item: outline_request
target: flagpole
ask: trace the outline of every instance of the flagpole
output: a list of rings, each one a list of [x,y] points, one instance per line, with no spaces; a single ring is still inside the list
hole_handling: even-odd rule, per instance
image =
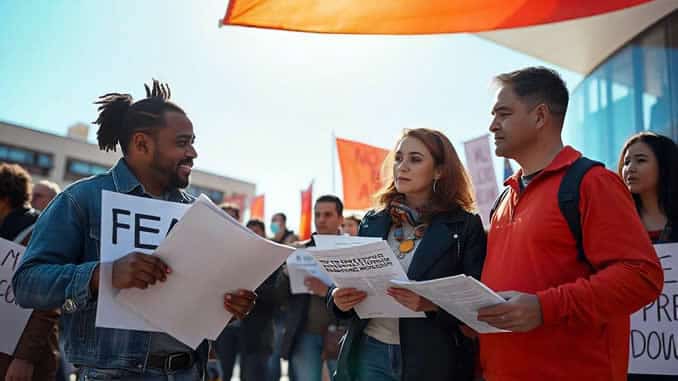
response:
[[[336,148],[336,137],[333,129],[331,135],[332,139],[331,150],[331,163],[332,169],[331,173],[332,179],[332,191],[334,195],[337,195],[335,175],[336,167],[336,152],[335,154]]]

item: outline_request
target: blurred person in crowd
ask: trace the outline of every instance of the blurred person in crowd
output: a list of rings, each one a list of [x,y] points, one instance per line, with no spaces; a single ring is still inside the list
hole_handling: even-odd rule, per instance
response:
[[[284,243],[286,244],[295,242],[299,240],[298,236],[295,235],[293,231],[287,229],[286,222],[287,222],[287,218],[285,214],[280,212],[273,215],[271,221],[270,229],[274,236],[273,235],[272,241],[279,243]]]
[[[62,324],[67,360],[79,367],[79,376],[85,379],[184,380],[200,380],[207,355],[206,341],[196,351],[164,333],[101,328],[95,328],[97,294],[99,287],[99,254],[101,199],[102,190],[183,203],[191,203],[195,199],[181,189],[188,185],[193,162],[197,155],[193,145],[195,137],[191,121],[179,106],[169,101],[169,87],[154,80],[151,87],[146,86],[146,98],[134,103],[130,94],[108,93],[95,102],[99,105],[97,140],[102,150],[115,150],[118,144],[124,155],[110,171],[76,182],[55,197],[37,221],[32,238],[12,281],[18,304],[27,308],[45,309],[62,308]],[[112,286],[117,289],[136,288],[144,289],[172,276],[171,269],[156,256],[132,252],[112,263]],[[241,320],[252,308],[256,294],[250,291],[239,290],[224,295],[224,308]]]
[[[28,380],[42,381],[55,379],[58,363],[58,324],[59,312],[57,308],[50,310],[33,310],[13,354],[0,353],[0,380]],[[15,164],[0,163],[0,238],[8,240],[25,246],[30,241],[32,230],[39,214],[29,203],[31,192],[31,177],[23,168]]]
[[[240,221],[241,213],[240,208],[236,205],[232,203],[223,203],[218,206],[222,209],[222,210],[238,221]]]
[[[253,231],[254,232],[258,235],[263,238],[266,238],[266,230],[264,222],[258,219],[252,219],[247,222],[246,227]]]
[[[439,131],[423,129],[405,130],[386,159],[384,167],[389,179],[377,195],[378,206],[364,217],[359,230],[359,236],[378,237],[386,239],[410,279],[420,281],[462,274],[479,278],[485,254],[486,239],[480,217],[472,212],[475,208],[472,186],[469,177],[449,139]],[[391,297],[412,311],[425,312],[426,318],[386,318],[360,319],[353,308],[366,298],[366,290],[335,288],[329,299],[329,305],[338,317],[350,319],[350,327],[341,349],[338,367],[334,380],[341,381],[357,380],[362,381],[469,380],[473,378],[475,368],[473,342],[462,334],[458,320],[427,299],[405,289],[392,287],[387,290]]]
[[[52,199],[61,191],[60,187],[56,183],[46,180],[42,180],[33,186],[31,198],[31,203],[32,207],[40,211],[44,210]]]
[[[561,135],[569,98],[567,87],[557,72],[543,67],[530,67],[496,76],[498,88],[489,129],[494,136],[496,155],[516,160],[521,168],[506,180],[507,190],[497,203],[488,235],[488,249],[482,276],[482,282],[506,298],[507,302],[479,310],[478,319],[510,333],[480,335],[480,359],[486,381],[521,380],[626,380],[628,367],[630,315],[657,297],[662,288],[663,272],[628,192],[616,174],[586,159],[572,147],[563,145]],[[580,199],[564,209],[559,189],[582,164],[588,165],[568,199]]]
[[[652,242],[656,244],[663,243],[678,242],[678,147],[670,138],[651,132],[641,132],[630,137],[624,144],[618,163],[618,172],[632,195],[635,203],[636,209],[647,232]],[[660,375],[629,374],[628,381],[678,380],[678,376]]]
[[[274,271],[256,290],[257,301],[250,314],[240,322],[232,323],[224,329],[215,342],[215,350],[221,369],[221,380],[231,380],[237,357],[240,365],[240,380],[245,381],[266,381],[269,377],[269,368],[268,363],[273,350],[274,335],[273,330],[273,312],[285,297],[276,292],[276,281],[278,277],[278,271]],[[263,222],[253,218],[247,222],[246,226],[258,235],[265,239],[265,226]],[[234,211],[239,212],[238,208],[230,208]],[[230,216],[238,219],[239,215]]]
[[[281,348],[285,327],[285,322],[287,318],[287,306],[285,302],[276,307],[274,314],[274,345],[273,352],[270,359],[270,380],[278,381],[280,379],[281,371],[280,358],[281,360]],[[273,234],[272,241],[283,244],[290,244],[298,241],[299,239],[292,230],[288,230],[286,224],[287,218],[285,213],[279,212],[272,216],[271,220],[270,229]],[[281,284],[279,284],[280,292],[287,292],[287,289]]]
[[[342,233],[352,236],[357,236],[359,227],[361,220],[362,219],[353,213],[351,216],[345,217],[342,226]]]
[[[339,339],[335,334],[341,327],[325,305],[325,300],[329,287],[321,280],[312,276],[305,277],[304,283],[312,294],[289,294],[290,286],[288,277],[284,271],[281,276],[281,282],[288,293],[288,309],[284,335],[281,348],[282,357],[289,360],[290,372],[291,379],[295,381],[321,381],[324,359],[331,374],[336,370],[336,355],[338,351]],[[314,214],[315,234],[339,235],[343,217],[343,203],[338,197],[331,195],[324,195],[317,199],[314,206]],[[316,246],[313,237],[301,246],[308,247]]]

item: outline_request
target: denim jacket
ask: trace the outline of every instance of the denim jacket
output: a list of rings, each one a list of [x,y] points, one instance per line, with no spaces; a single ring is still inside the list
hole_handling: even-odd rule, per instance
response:
[[[90,280],[93,272],[99,262],[101,201],[102,190],[106,190],[135,195],[149,197],[124,160],[120,159],[112,169],[105,173],[79,181],[69,186],[53,200],[39,218],[35,226],[31,241],[15,274],[12,281],[17,303],[23,307],[47,310],[61,307],[63,312],[61,324],[66,356],[71,363],[88,367],[128,370],[134,372],[145,372],[151,339],[156,333],[95,327],[97,298],[90,290]],[[195,198],[176,188],[168,196],[169,201],[191,203]],[[206,359],[206,344],[199,348],[198,358]]]

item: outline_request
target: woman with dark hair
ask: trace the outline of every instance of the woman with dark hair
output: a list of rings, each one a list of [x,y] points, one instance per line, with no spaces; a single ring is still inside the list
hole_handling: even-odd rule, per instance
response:
[[[670,138],[651,132],[641,132],[630,137],[623,146],[618,165],[618,172],[632,194],[637,210],[646,229],[653,243],[659,243],[678,242],[678,147]],[[678,380],[678,376],[671,376],[636,374],[628,374],[628,381]]]
[[[439,278],[463,273],[479,278],[485,256],[486,238],[480,218],[472,212],[474,208],[473,190],[468,176],[448,138],[438,131],[426,129],[405,130],[383,165],[387,179],[385,186],[376,196],[377,208],[367,213],[360,226],[359,235],[386,239],[410,279],[419,281]],[[359,319],[353,308],[367,297],[363,290],[337,288],[331,291],[328,303],[339,318],[350,319],[350,325],[342,346],[334,380],[338,381],[469,380],[473,377],[474,366],[473,345],[460,331],[458,321],[430,301],[410,291],[398,288],[390,288],[388,294],[410,310],[425,312],[426,318],[389,318]]]
[[[678,242],[678,148],[674,142],[667,137],[650,132],[641,132],[628,139],[622,150],[618,165],[618,172],[632,194],[642,221],[654,243],[663,242]]]

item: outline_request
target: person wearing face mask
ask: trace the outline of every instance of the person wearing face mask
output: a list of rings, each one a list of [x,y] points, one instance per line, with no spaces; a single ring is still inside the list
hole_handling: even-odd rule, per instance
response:
[[[273,352],[269,361],[269,380],[276,381],[280,380],[281,370],[280,360],[281,358],[281,349],[284,330],[285,332],[285,323],[287,319],[287,303],[283,302],[278,305],[274,312],[274,339]],[[283,212],[278,212],[271,217],[270,229],[273,234],[272,240],[277,243],[284,244],[292,244],[300,239],[295,235],[293,231],[287,229],[286,224],[287,217]],[[287,295],[288,289],[284,282],[279,282],[276,286],[280,295]],[[277,271],[282,272],[282,266]]]
[[[472,187],[469,177],[449,139],[438,131],[426,129],[405,130],[393,151],[388,156],[384,166],[390,173],[384,188],[375,196],[378,201],[377,208],[367,213],[360,224],[359,236],[379,237],[387,240],[410,280],[421,281],[462,274],[479,278],[483,264],[486,246],[486,237],[480,217],[473,213],[475,206]],[[350,324],[339,355],[334,381],[412,381],[417,380],[438,381],[471,380],[474,375],[474,354],[472,342],[462,334],[459,322],[452,316],[425,298],[402,288],[389,288],[388,294],[410,310],[425,312],[426,318],[385,318],[359,319],[353,308],[366,298],[365,290],[346,288],[334,288],[328,297],[328,305],[338,318],[350,320]]]
[[[661,243],[678,242],[678,147],[670,138],[651,132],[641,132],[630,137],[624,144],[618,163],[618,172],[631,193],[642,222],[652,242],[656,244]],[[639,374],[629,374],[628,381],[678,380],[678,376],[647,375]]]
[[[286,222],[287,219],[285,214],[281,212],[274,214],[271,220],[270,229],[273,234],[274,235],[272,239],[274,242],[287,244],[295,242],[299,240],[298,236],[295,235],[293,231],[287,229]]]

